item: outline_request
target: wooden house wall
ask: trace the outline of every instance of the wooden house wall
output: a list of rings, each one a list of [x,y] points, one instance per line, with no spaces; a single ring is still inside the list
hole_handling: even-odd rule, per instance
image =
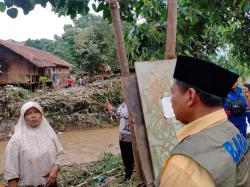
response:
[[[51,78],[53,71],[56,75],[57,81],[60,85],[66,85],[66,83],[67,79],[70,74],[70,71],[68,67],[63,67],[59,66],[55,67],[46,67],[40,68],[31,63],[21,56],[2,46],[0,46],[0,84],[31,84],[38,83],[39,79],[39,76],[48,76],[48,78]]]
[[[51,76],[54,72],[55,73],[57,80],[58,84],[61,85],[66,85],[67,83],[67,79],[70,74],[70,71],[68,67],[64,67],[58,66],[56,67],[50,67],[49,69],[51,73]]]
[[[36,82],[36,78],[39,74],[38,73],[38,67],[29,62],[21,56],[13,52],[7,48],[0,46],[0,66],[1,64],[0,84],[30,84]]]

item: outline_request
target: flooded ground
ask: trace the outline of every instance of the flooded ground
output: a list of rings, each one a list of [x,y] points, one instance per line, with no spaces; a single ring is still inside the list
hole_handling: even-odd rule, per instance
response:
[[[65,152],[64,165],[70,165],[76,163],[86,163],[94,161],[101,159],[104,153],[108,153],[117,154],[120,152],[119,145],[119,131],[117,126],[112,128],[85,129],[76,131],[62,133],[58,135],[60,140],[63,145]],[[0,173],[2,173],[2,164],[5,148],[7,144],[7,141],[0,141]]]

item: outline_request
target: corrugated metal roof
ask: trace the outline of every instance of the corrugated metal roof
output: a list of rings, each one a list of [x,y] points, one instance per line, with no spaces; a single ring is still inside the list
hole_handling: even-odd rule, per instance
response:
[[[45,51],[29,47],[26,46],[21,44],[12,42],[10,41],[0,40],[0,45],[1,45],[20,55],[35,65],[39,67],[45,67],[62,66],[72,68],[73,66],[73,65],[51,54]]]

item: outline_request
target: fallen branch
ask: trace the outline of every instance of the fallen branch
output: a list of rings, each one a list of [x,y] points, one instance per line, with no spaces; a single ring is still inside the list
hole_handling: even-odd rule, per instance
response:
[[[97,179],[101,176],[112,173],[113,172],[117,170],[122,168],[120,165],[119,167],[112,169],[103,173],[91,178],[89,178],[85,181],[84,182],[77,185],[77,187],[86,187],[84,186],[88,185],[88,181],[92,180],[96,180]]]

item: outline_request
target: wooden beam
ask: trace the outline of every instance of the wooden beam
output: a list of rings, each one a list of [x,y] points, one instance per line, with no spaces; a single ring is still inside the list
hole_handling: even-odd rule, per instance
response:
[[[120,13],[118,5],[117,0],[108,0],[109,5],[111,12],[113,27],[115,35],[115,41],[117,49],[117,54],[120,66],[121,71],[121,75],[124,79],[122,81],[122,88],[125,99],[126,104],[128,108],[129,113],[135,118],[135,126],[131,128],[133,151],[137,176],[140,180],[142,174],[143,174],[143,178],[145,185],[149,187],[153,186],[154,179],[153,174],[152,163],[148,143],[142,110],[140,103],[140,99],[139,94],[137,83],[135,78],[130,79],[130,75],[128,61],[126,53],[125,46],[123,38],[122,26],[121,22]]]
[[[165,59],[172,59],[176,57],[176,36],[177,18],[177,0],[168,0],[167,9],[167,19],[166,26],[167,30],[166,39]]]
[[[137,81],[134,75],[130,77],[126,77],[122,78],[122,85],[124,89],[125,101],[127,104],[128,109],[130,112],[135,121],[134,130],[136,143],[139,156],[139,161],[145,185],[149,187],[154,186],[153,181],[154,183],[154,177],[152,163],[149,147],[147,134],[145,126],[144,117],[142,112],[142,108],[141,106],[139,92],[137,82]]]
[[[117,54],[120,66],[122,76],[125,77],[130,75],[128,61],[127,57],[126,52],[125,46],[123,38],[122,26],[121,22],[120,13],[118,5],[117,0],[110,0],[108,1],[111,12],[113,26],[115,37],[115,41],[117,49]]]

